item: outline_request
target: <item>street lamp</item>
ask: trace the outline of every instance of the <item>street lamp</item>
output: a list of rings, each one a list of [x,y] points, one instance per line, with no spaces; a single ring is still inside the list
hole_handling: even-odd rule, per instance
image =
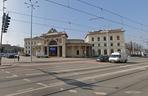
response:
[[[27,5],[27,8],[31,8],[31,16],[30,14],[31,18],[31,25],[30,32],[31,30],[30,35],[30,60],[32,63],[32,19],[33,13],[33,9],[35,9],[35,7],[39,7],[40,6],[36,4],[38,4],[38,1],[34,1],[33,3],[33,0],[29,0],[29,2],[27,2],[23,3]]]

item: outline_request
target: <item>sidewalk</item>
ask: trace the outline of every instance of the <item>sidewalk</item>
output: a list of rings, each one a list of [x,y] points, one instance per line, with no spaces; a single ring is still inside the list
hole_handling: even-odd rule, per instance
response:
[[[42,65],[40,64],[44,65],[59,64],[67,63],[80,62],[88,60],[93,60],[94,62],[94,59],[90,58],[66,58],[58,57],[44,58],[40,58],[34,57],[32,58],[32,62],[30,62],[30,57],[22,57],[21,55],[20,60],[19,62],[17,59],[18,58],[13,59],[3,58],[2,61],[2,66],[0,66],[0,68],[4,67],[13,66],[27,66],[38,65]]]

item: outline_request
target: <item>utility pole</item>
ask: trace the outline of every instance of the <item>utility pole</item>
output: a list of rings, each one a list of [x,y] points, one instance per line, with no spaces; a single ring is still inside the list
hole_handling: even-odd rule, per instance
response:
[[[31,9],[31,15],[30,13],[31,18],[31,22],[30,33],[30,62],[32,62],[32,22],[33,12],[33,8],[34,10],[37,6],[38,7],[40,6],[36,4],[38,4],[38,1],[34,1],[33,3],[33,0],[29,0],[29,2],[25,2],[25,4],[28,6],[26,7]]]
[[[0,46],[0,53],[1,53],[2,43],[3,33],[3,27],[5,26],[2,26],[1,33]],[[3,0],[3,7],[2,5],[3,9],[2,12],[3,10],[3,16],[4,18],[5,5],[5,1],[7,0]],[[1,54],[0,55],[0,65],[2,65],[2,58]],[[3,22],[3,17],[2,19],[2,24]]]

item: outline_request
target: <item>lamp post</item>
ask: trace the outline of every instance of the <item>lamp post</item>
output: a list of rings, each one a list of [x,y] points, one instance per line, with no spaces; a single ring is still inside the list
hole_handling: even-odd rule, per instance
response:
[[[28,6],[26,7],[31,9],[31,15],[30,13],[31,18],[31,22],[30,33],[30,60],[32,63],[32,21],[33,13],[33,9],[35,9],[35,7],[40,7],[37,5],[38,1],[33,2],[33,0],[29,0],[29,2],[26,2],[24,3]]]

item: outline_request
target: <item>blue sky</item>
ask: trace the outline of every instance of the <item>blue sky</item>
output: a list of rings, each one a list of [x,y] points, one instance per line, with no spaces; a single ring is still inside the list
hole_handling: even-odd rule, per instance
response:
[[[126,42],[133,41],[137,42],[145,46],[145,41],[148,41],[148,18],[147,20],[148,14],[147,10],[148,8],[148,0],[82,0],[96,6],[99,6],[103,8],[111,11],[117,13],[122,16],[127,17],[133,20],[141,23],[145,25],[140,25],[139,23],[135,23],[131,22],[128,20],[118,16],[109,13],[104,10],[101,10],[98,8],[93,7],[80,2],[79,0],[38,0],[38,3],[39,7],[34,10],[33,15],[39,17],[43,17],[42,19],[40,18],[33,17],[33,36],[38,36],[42,34],[47,32],[51,27],[55,28],[59,31],[64,31],[68,34],[69,38],[77,38],[84,39],[85,35],[90,31],[103,29],[107,29],[122,28],[125,30],[125,36]],[[27,8],[27,5],[24,4],[25,1],[28,2],[29,0],[8,0],[4,3],[6,3],[6,12],[8,12],[12,19],[10,25],[8,32],[3,36],[3,43],[10,43],[8,44],[23,46],[24,44],[24,38],[29,37],[30,37],[30,15],[30,8]],[[48,1],[52,1],[69,6],[76,9],[82,10],[91,14],[95,15],[95,16],[85,14],[81,12],[78,12],[68,8],[54,4]],[[114,23],[101,19],[92,19],[97,17],[94,17],[96,16],[101,17],[118,22],[123,23],[122,25],[120,24]],[[4,0],[0,0],[0,17],[2,17],[2,1]],[[126,26],[126,24],[130,25],[130,27]],[[1,23],[1,18],[0,21]],[[132,28],[135,27],[137,28]]]

